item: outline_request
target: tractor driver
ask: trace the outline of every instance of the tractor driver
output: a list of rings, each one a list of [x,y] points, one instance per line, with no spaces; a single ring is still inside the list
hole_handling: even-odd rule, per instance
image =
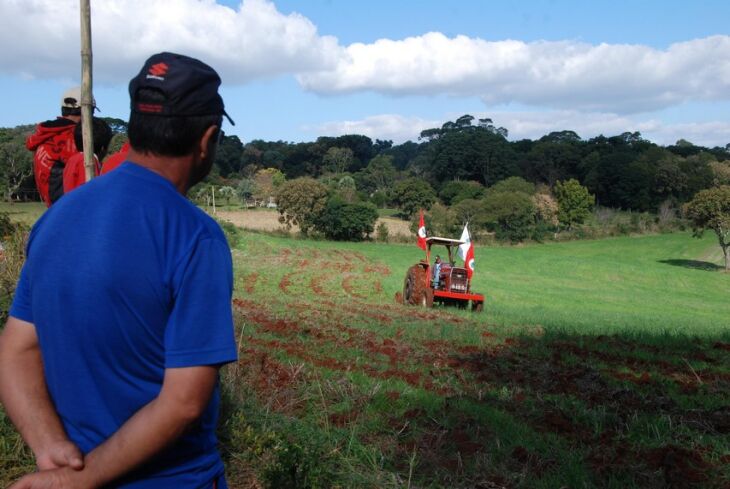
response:
[[[440,257],[441,256],[437,255],[436,256],[433,268],[433,279],[434,289],[437,289],[439,286],[440,275],[442,262]]]

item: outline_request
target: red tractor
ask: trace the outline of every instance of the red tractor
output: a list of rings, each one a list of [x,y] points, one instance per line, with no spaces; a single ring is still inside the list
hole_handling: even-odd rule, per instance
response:
[[[484,295],[471,292],[471,285],[466,268],[454,266],[453,250],[465,242],[459,240],[437,237],[427,237],[426,242],[426,259],[410,267],[405,277],[402,295],[402,302],[406,304],[419,305],[426,307],[432,307],[434,302],[446,305],[453,305],[465,309],[471,301],[471,310],[478,312],[482,311],[484,302]],[[431,265],[431,248],[435,245],[442,245],[446,247],[448,255],[448,262],[444,261],[439,264]],[[438,275],[435,271],[438,266]]]

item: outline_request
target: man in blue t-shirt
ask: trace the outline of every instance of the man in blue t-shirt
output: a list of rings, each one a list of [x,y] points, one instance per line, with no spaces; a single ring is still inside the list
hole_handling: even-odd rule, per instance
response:
[[[217,451],[218,371],[221,365],[237,360],[230,302],[233,281],[230,251],[219,225],[184,198],[187,190],[210,172],[225,113],[216,71],[198,60],[168,52],[152,56],[130,84],[131,112],[128,131],[131,147],[127,161],[112,173],[96,179],[64,197],[41,217],[30,233],[27,254],[8,321],[0,339],[0,401],[35,456],[39,471],[21,479],[13,488],[226,488],[222,461]]]

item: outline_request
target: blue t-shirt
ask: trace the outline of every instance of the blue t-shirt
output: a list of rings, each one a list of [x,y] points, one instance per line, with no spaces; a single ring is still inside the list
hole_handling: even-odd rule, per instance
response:
[[[165,369],[228,363],[237,358],[230,302],[233,284],[231,254],[225,238],[216,222],[178,193],[170,181],[140,166],[127,162],[109,174],[98,178],[62,198],[39,219],[30,234],[27,257],[9,315],[36,325],[49,392],[70,439],[86,454],[110,437],[134,414],[159,394]],[[141,488],[209,488],[223,470],[215,436],[219,399],[218,387],[203,416],[173,445],[114,486]]]

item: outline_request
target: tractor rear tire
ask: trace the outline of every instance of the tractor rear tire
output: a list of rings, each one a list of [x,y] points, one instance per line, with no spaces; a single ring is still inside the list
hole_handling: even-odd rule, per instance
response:
[[[410,267],[404,280],[403,293],[403,301],[405,304],[416,305],[425,305],[427,299],[425,290],[431,291],[431,305],[433,301],[433,291],[426,286],[426,272],[422,266],[415,265]]]
[[[432,308],[433,306],[434,298],[434,294],[433,290],[429,287],[424,290],[421,303],[422,306],[428,308]]]

